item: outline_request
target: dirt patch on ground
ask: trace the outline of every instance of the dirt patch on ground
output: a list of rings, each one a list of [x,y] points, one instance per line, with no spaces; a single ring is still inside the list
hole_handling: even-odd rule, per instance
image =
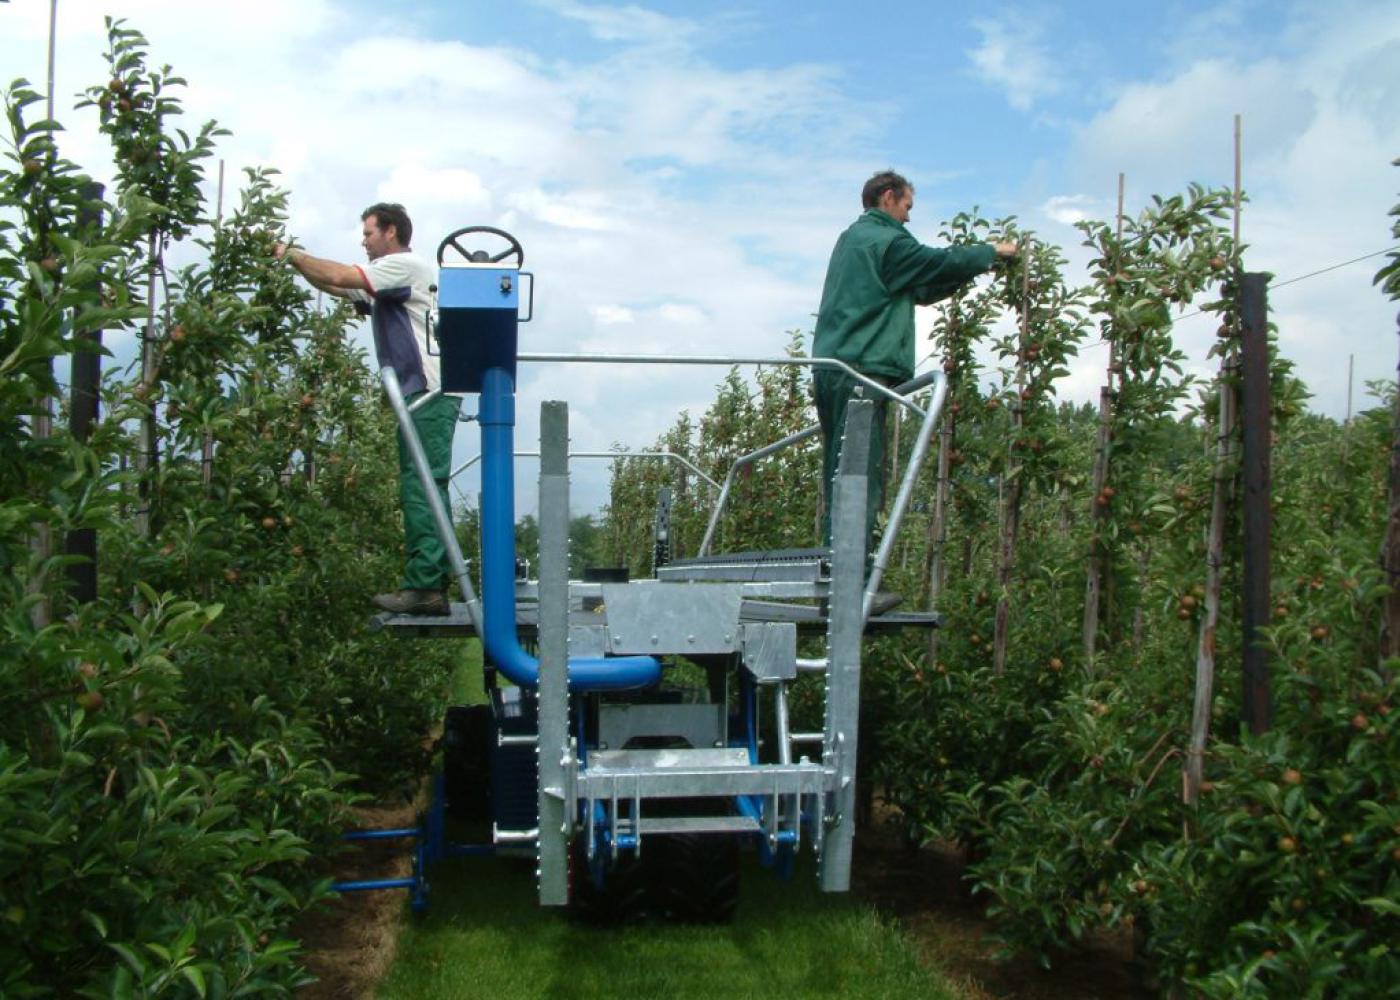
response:
[[[858,896],[898,920],[917,943],[922,958],[963,990],[971,1000],[1134,1000],[1157,995],[1140,984],[1132,959],[1132,941],[1127,937],[1100,940],[1060,960],[1048,972],[1028,958],[997,959],[998,944],[994,939],[981,902],[972,898],[964,878],[965,860],[959,851],[943,846],[909,847],[892,816],[886,813],[857,835],[851,888]]]
[[[298,1000],[364,1000],[373,996],[376,985],[383,978],[393,960],[398,932],[406,916],[405,889],[347,893],[303,916],[290,931],[305,947],[304,965],[319,980],[297,992]],[[397,840],[359,842],[336,859],[332,875],[341,880],[407,877],[411,873],[413,841]],[[402,828],[416,826],[416,807],[410,804],[395,808],[364,808],[355,810],[356,825],[363,828]]]

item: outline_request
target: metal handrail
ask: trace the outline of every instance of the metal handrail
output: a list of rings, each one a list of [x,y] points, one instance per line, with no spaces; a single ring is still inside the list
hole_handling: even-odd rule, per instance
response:
[[[903,477],[865,587],[862,618],[868,621],[874,597],[888,562],[888,558],[906,510],[935,425],[948,391],[948,382],[938,371],[932,371],[892,388],[857,371],[848,364],[833,358],[687,356],[629,354],[559,353],[519,353],[517,361],[527,362],[712,365],[782,365],[832,369],[844,372],[860,385],[905,407],[921,418],[921,428]],[[806,428],[736,459],[726,476],[698,552],[699,557],[707,554],[734,480],[739,469],[820,433],[820,426]],[[922,409],[908,397],[935,382],[935,389],[928,410]],[[681,456],[667,451],[635,454],[675,458],[714,486],[714,481]],[[570,453],[577,457],[622,457],[629,453],[581,453]],[[479,456],[468,461],[452,472],[450,479],[476,462]]]
[[[863,620],[869,620],[875,595],[878,591],[899,528],[910,501],[918,473],[924,461],[934,429],[947,395],[949,386],[946,378],[939,377],[928,410],[911,453],[901,485],[892,507],[886,530],[881,538],[864,591],[862,613]]]
[[[718,523],[728,499],[731,487],[740,469],[769,456],[783,449],[820,433],[820,425],[813,425],[736,459],[727,474],[709,521],[697,554],[702,557],[708,555]],[[902,401],[907,401],[907,397],[936,381],[946,387],[946,382],[938,371],[930,371],[891,389],[879,383],[875,383],[886,393],[892,393]],[[912,408],[923,418],[924,426],[931,426],[931,414],[935,416],[943,398],[935,392],[935,406],[926,412],[916,406]],[[894,530],[886,533],[893,536],[900,522],[892,514],[890,522]],[[899,507],[899,513],[902,520],[903,509]],[[906,472],[906,481],[910,478]],[[915,475],[918,469],[914,466]]]
[[[682,455],[668,450],[634,452],[620,451],[569,451],[568,458],[653,458],[672,459],[683,465],[715,490],[720,490],[720,485],[690,461]],[[454,478],[477,463],[481,458],[479,454],[468,459],[451,472],[450,478]],[[539,451],[531,450],[517,450],[512,453],[517,457],[540,457]]]
[[[567,353],[519,353],[517,360],[521,362],[555,362],[680,365],[764,365],[827,368],[842,371],[864,386],[904,406],[920,417],[924,417],[926,412],[897,391],[857,371],[846,363],[834,358],[770,357],[677,356],[663,355]]]

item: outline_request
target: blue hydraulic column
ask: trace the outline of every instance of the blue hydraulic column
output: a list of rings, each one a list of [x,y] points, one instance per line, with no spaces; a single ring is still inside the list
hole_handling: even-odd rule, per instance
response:
[[[537,687],[539,675],[538,661],[520,646],[516,627],[514,501],[514,384],[506,370],[492,367],[483,372],[478,418],[482,441],[482,495],[481,504],[483,643],[490,657],[503,674],[520,686]],[[660,678],[661,666],[655,658],[644,656],[604,658],[573,658],[568,663],[569,686],[573,690],[622,690],[654,685]]]

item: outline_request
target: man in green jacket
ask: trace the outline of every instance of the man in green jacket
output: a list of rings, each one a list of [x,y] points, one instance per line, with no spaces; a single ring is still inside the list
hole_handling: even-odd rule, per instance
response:
[[[934,248],[920,244],[905,228],[913,205],[914,189],[906,179],[890,170],[873,175],[862,190],[863,213],[837,240],[828,267],[815,330],[813,357],[836,358],[868,377],[891,387],[914,377],[914,306],[931,304],[945,298],[1002,259],[1016,256],[1018,246],[1012,242]],[[823,439],[824,509],[822,527],[824,544],[831,544],[831,505],[847,402],[860,384],[843,370],[817,368],[813,379]],[[870,450],[866,523],[867,551],[871,547],[876,519],[884,501],[884,442],[886,398],[865,390],[877,403]]]

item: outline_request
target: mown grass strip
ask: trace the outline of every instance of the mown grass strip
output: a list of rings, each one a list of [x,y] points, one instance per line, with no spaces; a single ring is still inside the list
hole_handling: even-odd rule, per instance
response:
[[[489,700],[485,692],[483,668],[483,652],[480,642],[474,638],[461,643],[462,653],[451,679],[450,689],[451,705],[469,705],[486,704]]]
[[[919,963],[913,944],[894,923],[847,896],[828,896],[818,892],[812,865],[800,865],[792,880],[784,884],[753,862],[745,867],[743,895],[735,922],[723,927],[652,925],[604,930],[579,925],[560,912],[537,906],[531,862],[467,859],[443,864],[435,873],[430,913],[409,923],[400,940],[394,965],[377,993],[381,1000],[442,1000],[532,998],[694,997],[755,998],[956,998],[960,995]]]

